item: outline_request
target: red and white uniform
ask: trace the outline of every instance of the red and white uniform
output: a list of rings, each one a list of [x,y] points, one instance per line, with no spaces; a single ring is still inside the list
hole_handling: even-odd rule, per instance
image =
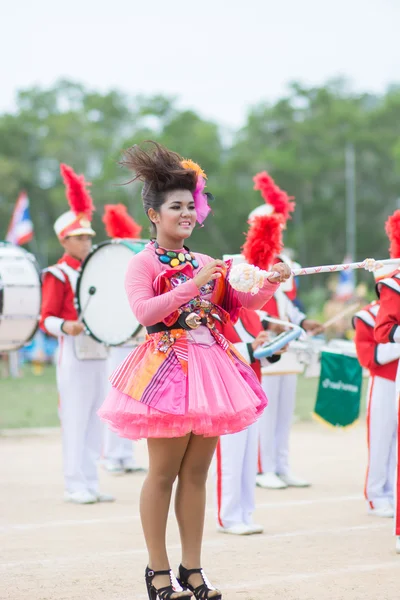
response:
[[[104,436],[104,445],[103,456],[106,461],[111,461],[116,463],[128,461],[135,464],[134,447],[132,440],[120,437],[117,433],[113,432],[109,427],[105,427]],[[107,373],[109,377],[132,351],[138,345],[142,342],[141,338],[123,345],[110,348],[107,363]],[[111,389],[111,384],[108,384],[108,389]]]
[[[133,445],[132,441],[126,438],[122,438],[117,434],[107,427],[105,427],[104,436],[104,446],[103,455],[105,460],[118,462],[128,460],[130,461],[134,459],[133,452]],[[107,363],[107,372],[109,377],[125,359],[132,350],[132,347],[120,346],[110,348]],[[109,384],[108,389],[112,386]]]
[[[375,333],[375,339],[378,344],[396,343],[400,343],[400,270],[396,270],[391,277],[381,280],[377,286],[380,297],[380,309],[376,320]],[[397,439],[396,472],[395,497],[396,512],[395,517],[395,527],[396,535],[400,537],[400,446],[399,442],[400,436],[400,404],[399,400],[400,386],[400,373],[398,368],[396,379],[397,419]]]
[[[395,382],[400,354],[400,344],[384,343],[377,343],[373,334],[380,308],[379,302],[373,302],[354,315],[353,324],[355,331],[355,342],[358,360],[363,367],[368,369],[370,373],[370,379],[368,389],[367,422],[368,464],[364,491],[366,499],[371,509],[378,509],[394,502],[394,494],[397,424]]]
[[[74,300],[80,265],[79,261],[65,254],[57,264],[46,269],[43,274],[41,327],[45,332],[59,338],[59,349],[57,369],[57,383],[59,395],[59,413],[62,426],[65,490],[70,493],[85,491],[98,492],[98,483],[97,462],[101,454],[102,442],[102,424],[97,414],[106,394],[106,365],[104,347],[90,340],[93,344],[87,349],[87,338],[84,334],[74,337],[62,333],[61,326],[65,320],[77,320],[78,316]]]
[[[281,374],[273,374],[275,369],[272,365],[267,368],[263,368],[262,386],[268,398],[269,403],[260,420],[260,441],[258,467],[259,473],[273,473],[285,475],[289,473],[289,436],[295,408],[297,381],[297,374],[301,369],[290,353],[284,353],[279,364]],[[305,320],[306,315],[297,308],[282,289],[279,289],[260,313],[261,318],[268,316],[299,325]],[[272,374],[267,374],[269,370]]]
[[[255,490],[257,469],[258,436],[259,432],[258,421],[248,428],[238,433],[221,436],[217,446],[216,455],[217,524],[221,527],[228,528],[241,524],[252,525],[252,515],[255,509]],[[261,368],[260,361],[254,359],[251,345],[254,340],[263,329],[260,319],[256,311],[241,308],[240,317],[234,327],[230,322],[224,327],[223,332],[226,338],[233,343],[237,349],[252,367],[259,379],[261,380]],[[262,362],[268,360],[262,358]],[[266,411],[270,410],[267,406]]]

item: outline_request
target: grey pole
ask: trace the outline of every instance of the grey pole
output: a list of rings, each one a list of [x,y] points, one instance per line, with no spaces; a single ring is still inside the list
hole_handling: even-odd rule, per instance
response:
[[[352,261],[356,261],[356,188],[355,165],[355,152],[353,144],[349,143],[346,147],[345,158],[346,190],[346,253]]]

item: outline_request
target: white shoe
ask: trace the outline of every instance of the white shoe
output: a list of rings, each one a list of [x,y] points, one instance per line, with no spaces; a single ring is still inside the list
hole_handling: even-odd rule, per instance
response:
[[[250,535],[263,532],[263,527],[256,525],[248,525],[243,523],[239,523],[230,527],[224,527],[217,525],[217,532],[224,533],[233,535],[237,535],[241,536]]]
[[[296,487],[301,488],[310,487],[311,484],[305,480],[301,479],[302,478],[297,477],[290,472],[289,472],[285,474],[278,474],[279,479],[283,481],[288,487]]]
[[[278,477],[275,473],[271,472],[266,473],[257,475],[256,480],[256,484],[258,487],[270,489],[283,489],[288,487],[286,483]]]
[[[129,458],[130,459],[124,459],[121,461],[123,470],[127,473],[133,473],[144,472],[147,470],[143,468],[136,466],[134,460]]]
[[[393,518],[395,514],[394,508],[388,503],[386,506],[386,504],[375,508],[368,508],[368,513],[370,516],[374,516],[384,518]]]
[[[109,494],[105,494],[98,492],[90,490],[90,494],[94,496],[95,500],[95,502],[104,503],[114,502],[115,498]]]
[[[264,532],[264,528],[262,525],[254,523],[246,523],[245,525],[248,527],[251,532],[251,534],[261,534]]]
[[[399,554],[400,554],[400,536],[397,536],[396,539],[396,553]]]
[[[75,492],[64,492],[64,501],[79,504],[93,504],[97,502],[97,497],[93,494],[86,490],[83,490]]]
[[[107,459],[104,463],[104,467],[108,472],[116,475],[121,474],[124,472],[124,468],[122,464],[122,461],[117,460]]]

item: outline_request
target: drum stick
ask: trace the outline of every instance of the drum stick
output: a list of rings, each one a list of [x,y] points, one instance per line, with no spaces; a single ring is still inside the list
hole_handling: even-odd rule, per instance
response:
[[[79,314],[78,322],[82,322],[85,314],[92,298],[96,292],[97,291],[95,287],[93,286],[91,286],[88,291],[89,296],[88,297],[84,307],[83,308],[80,315]]]
[[[349,314],[356,311],[359,307],[361,303],[359,302],[358,302],[348,306],[321,325],[325,329],[332,325],[348,314]]]

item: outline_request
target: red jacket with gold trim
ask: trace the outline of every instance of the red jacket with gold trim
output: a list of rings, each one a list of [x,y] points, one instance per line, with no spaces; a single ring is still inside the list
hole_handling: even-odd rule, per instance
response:
[[[76,284],[78,279],[81,262],[67,254],[64,255],[57,264],[49,267],[43,271],[42,298],[42,305],[40,323],[40,328],[47,333],[57,337],[64,335],[60,328],[65,320],[78,320],[78,315],[75,303],[75,298]]]
[[[358,360],[362,366],[370,371],[371,376],[378,376],[391,381],[395,381],[400,353],[400,345],[389,343],[376,343],[374,332],[378,316],[381,310],[379,301],[375,301],[365,307],[354,315],[353,320],[353,326],[355,330],[355,342]]]

